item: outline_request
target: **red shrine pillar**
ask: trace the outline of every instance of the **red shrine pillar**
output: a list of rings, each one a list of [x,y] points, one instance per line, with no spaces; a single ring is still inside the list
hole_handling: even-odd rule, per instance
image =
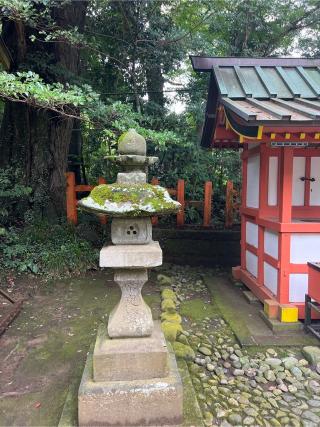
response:
[[[292,219],[292,185],[293,163],[293,149],[288,147],[282,147],[280,154],[280,180],[279,203],[279,218],[280,226],[284,223],[291,223]],[[279,263],[277,299],[280,304],[285,304],[289,303],[289,289],[290,267],[290,240],[291,234],[287,232],[279,232]]]

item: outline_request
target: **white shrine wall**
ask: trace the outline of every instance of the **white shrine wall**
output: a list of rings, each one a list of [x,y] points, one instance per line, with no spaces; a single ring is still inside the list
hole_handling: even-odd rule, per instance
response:
[[[308,262],[318,262],[320,258],[320,234],[316,233],[291,233],[290,250],[290,262],[293,264],[305,264]]]
[[[275,268],[266,262],[264,262],[264,285],[275,295],[277,295],[278,285],[278,269]]]
[[[246,206],[252,208],[259,208],[259,193],[260,171],[260,154],[248,158],[247,169],[247,177]]]
[[[320,157],[311,157],[311,169],[310,174],[312,178],[316,178],[314,182],[310,182],[310,205],[313,206],[320,206]]]
[[[268,205],[271,206],[275,206],[277,205],[278,197],[278,157],[271,156],[269,159],[268,181]]]
[[[320,150],[313,149],[307,150],[297,148],[293,150],[292,178],[292,213],[291,225],[285,221],[281,222],[280,217],[283,212],[281,208],[281,187],[280,170],[283,159],[283,149],[265,147],[260,150],[256,144],[248,146],[247,154],[243,157],[244,161],[246,185],[242,215],[242,234],[246,236],[242,241],[242,262],[241,271],[245,270],[247,274],[244,281],[248,286],[260,299],[273,297],[283,304],[289,303],[296,304],[302,318],[305,295],[308,291],[308,285],[307,262],[320,262]],[[259,203],[260,191],[263,191],[263,200]],[[291,202],[289,197],[286,202]]]
[[[251,252],[247,250],[246,253],[246,269],[255,277],[257,277],[258,269],[258,257],[254,254]]]
[[[305,176],[305,171],[306,157],[293,157],[293,166],[292,189],[292,206],[304,206],[304,200],[305,184],[300,178]]]
[[[278,259],[278,252],[279,240],[278,233],[266,229],[264,233],[264,252],[272,257],[276,259]]]
[[[304,302],[305,300],[305,294],[308,293],[308,274],[290,274],[289,277],[289,302],[293,303],[298,302]]]
[[[248,221],[246,221],[246,242],[251,245],[257,248],[258,246],[258,225],[252,222]]]

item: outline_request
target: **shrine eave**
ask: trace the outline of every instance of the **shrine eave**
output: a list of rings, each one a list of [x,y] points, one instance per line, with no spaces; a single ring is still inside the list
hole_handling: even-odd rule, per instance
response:
[[[213,66],[272,66],[270,67],[279,66],[289,66],[287,67],[296,66],[320,66],[320,58],[316,58],[310,59],[311,58],[291,57],[282,58],[280,57],[223,57],[199,55],[189,55],[194,71],[199,72],[211,72]]]
[[[203,147],[219,146],[232,147],[237,147],[244,142],[261,141],[293,141],[318,142],[320,130],[320,59],[298,58],[267,58],[201,57],[192,56],[191,59],[194,70],[198,72],[211,72],[205,119],[201,143]]]
[[[262,142],[285,142],[314,143],[318,145],[320,142],[320,124],[313,120],[298,121],[280,120],[260,121],[254,120],[248,121],[233,111],[221,104],[217,111],[217,118],[214,120],[207,117],[203,132],[203,139],[207,137],[211,144],[207,147],[232,148],[237,148],[241,147],[243,143]]]

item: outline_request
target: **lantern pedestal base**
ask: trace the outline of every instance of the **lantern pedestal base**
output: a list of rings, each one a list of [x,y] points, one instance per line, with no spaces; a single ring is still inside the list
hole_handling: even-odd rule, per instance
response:
[[[153,332],[150,337],[136,338],[125,338],[111,339],[107,334],[106,326],[102,324],[99,328],[93,354],[93,378],[95,382],[104,381],[138,380],[165,377],[168,375],[168,351],[165,339],[160,326],[160,322],[155,322]]]
[[[78,418],[79,426],[127,426],[179,426],[183,421],[183,389],[174,354],[171,350],[167,352],[167,361],[168,371],[166,376],[148,379],[140,379],[121,381],[93,381],[93,355],[89,354],[84,371],[78,394]],[[139,337],[138,341],[143,340]]]

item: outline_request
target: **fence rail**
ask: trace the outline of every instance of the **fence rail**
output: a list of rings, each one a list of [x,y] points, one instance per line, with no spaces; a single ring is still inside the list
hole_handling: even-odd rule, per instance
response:
[[[177,227],[181,227],[185,225],[185,213],[186,207],[191,206],[202,209],[203,215],[202,227],[210,227],[211,225],[213,210],[212,204],[213,194],[213,186],[211,181],[204,182],[204,195],[203,200],[185,200],[185,181],[182,179],[178,179],[176,188],[167,188],[168,193],[175,198],[181,205],[181,209],[176,215],[176,223]],[[77,201],[77,193],[82,192],[90,192],[96,185],[76,185],[74,172],[66,172],[66,179],[67,183],[66,192],[66,197],[67,219],[69,223],[78,224]],[[238,194],[235,190],[232,181],[228,181],[226,187],[225,227],[226,228],[232,228],[234,221],[234,217],[239,205],[236,200]],[[107,215],[99,215],[101,224],[107,224]],[[159,185],[159,180],[153,176],[151,183],[154,185]],[[152,225],[158,225],[158,217],[154,216],[152,219]],[[105,179],[99,176],[98,185],[106,183]]]

